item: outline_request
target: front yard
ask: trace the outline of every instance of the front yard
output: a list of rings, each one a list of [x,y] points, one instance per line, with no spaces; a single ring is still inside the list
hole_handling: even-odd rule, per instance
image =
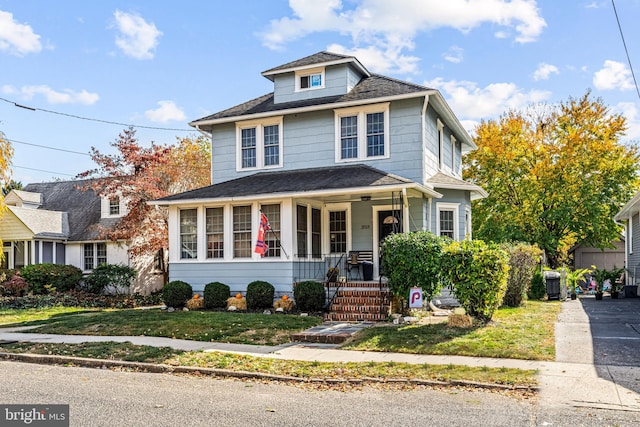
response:
[[[217,342],[268,345],[276,345],[290,342],[289,335],[321,323],[321,318],[290,315],[196,311],[170,313],[156,309],[140,310],[136,309],[91,311],[85,309],[57,308],[29,310],[0,310],[0,326],[40,325],[32,332],[62,334],[139,336],[144,335]],[[535,385],[535,372],[512,369],[472,368],[463,366],[447,365],[440,366],[393,363],[328,363],[289,361],[215,352],[186,352],[164,348],[160,349],[123,343],[56,344],[18,343],[0,345],[0,351],[8,352],[52,354],[108,359],[139,361],[177,365],[260,372],[304,378],[409,378],[439,380],[463,380],[498,384]],[[528,302],[521,307],[499,309],[489,324],[466,329],[449,327],[445,324],[427,325],[385,325],[366,329],[345,345],[343,349],[426,354],[440,354],[539,360],[553,360],[555,339],[553,325],[560,309],[560,303]]]

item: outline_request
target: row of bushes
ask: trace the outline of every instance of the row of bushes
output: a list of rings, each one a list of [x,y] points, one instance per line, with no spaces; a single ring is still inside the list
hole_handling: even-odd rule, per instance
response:
[[[131,308],[147,306],[159,305],[161,301],[161,297],[160,293],[148,295],[135,294],[127,295],[100,295],[74,290],[63,293],[42,294],[38,295],[34,294],[20,297],[0,297],[0,309],[16,309],[45,308],[58,306],[92,308]]]
[[[444,286],[449,286],[453,293],[467,313],[481,321],[489,321],[495,310],[504,303],[511,306],[518,306],[527,295],[536,266],[539,261],[540,251],[535,247],[524,244],[499,245],[478,240],[466,240],[459,242],[427,232],[392,234],[382,242],[382,267],[388,279],[390,290],[396,297],[407,298],[411,287],[421,287],[426,300],[430,300],[441,291]]]
[[[326,299],[324,286],[321,282],[311,281],[297,283],[294,289],[294,300],[299,311],[319,311],[323,309]],[[265,309],[273,307],[274,301],[275,289],[273,285],[264,281],[254,281],[247,286],[246,297],[247,309],[253,310],[260,309]],[[193,295],[193,290],[190,284],[183,281],[176,280],[165,285],[162,291],[162,300],[168,306],[177,308],[185,306],[187,302]],[[203,295],[204,307],[208,309],[224,308],[231,295],[229,286],[219,282],[212,282],[205,285]]]
[[[56,292],[66,293],[73,290],[77,290],[95,294],[102,294],[107,288],[116,293],[128,289],[137,274],[136,270],[124,265],[102,264],[95,268],[92,273],[85,277],[80,269],[74,266],[45,263],[28,265],[19,270],[5,270],[0,273],[0,296],[22,296],[27,294],[44,295]]]

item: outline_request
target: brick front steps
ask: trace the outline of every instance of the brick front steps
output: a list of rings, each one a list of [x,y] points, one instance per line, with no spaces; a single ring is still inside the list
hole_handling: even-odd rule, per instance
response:
[[[326,320],[334,321],[359,322],[363,321],[368,322],[383,321],[387,319],[389,311],[390,295],[388,288],[386,286],[382,286],[377,282],[359,282],[355,283],[347,283],[337,289],[333,284],[326,284],[329,297],[330,298],[335,294],[330,311],[325,317]]]

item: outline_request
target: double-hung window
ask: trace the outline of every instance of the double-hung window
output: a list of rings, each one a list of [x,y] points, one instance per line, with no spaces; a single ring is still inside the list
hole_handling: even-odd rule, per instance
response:
[[[107,252],[106,243],[88,243],[84,245],[84,271],[92,270],[98,266],[102,264],[107,262]]]
[[[180,259],[197,259],[197,209],[184,209],[179,211],[179,217],[180,225],[179,223],[180,239]]]
[[[218,258],[224,258],[224,208],[220,207],[214,208],[206,208],[206,221],[207,251],[207,259]]]
[[[234,258],[250,258],[252,255],[252,237],[251,232],[252,228],[251,205],[247,206],[233,206],[233,240],[234,250],[233,254]]]
[[[437,211],[437,235],[441,236],[445,236],[455,240],[459,240],[458,236],[459,224],[459,205],[455,203],[436,203]]]
[[[109,199],[109,215],[115,216],[120,215],[120,199],[118,196],[114,196],[110,198]]]
[[[297,205],[296,211],[297,239],[297,251],[299,257],[308,257],[309,253],[309,235],[311,245],[310,249],[312,258],[321,258],[321,225],[322,219],[321,214],[321,210],[313,207],[310,210],[311,214],[309,219],[309,208],[304,205]]]
[[[335,110],[336,136],[336,162],[354,161],[389,157],[389,103],[366,106]]]
[[[282,145],[283,141],[282,126],[282,116],[261,121],[256,121],[240,122],[236,124],[237,144],[237,171],[280,167],[282,166]]]
[[[264,238],[264,241],[268,248],[265,256],[270,257],[280,257],[281,255],[280,241],[281,225],[281,219],[280,204],[261,205],[262,213],[267,217],[270,230],[266,231]]]
[[[347,246],[347,211],[333,211],[329,213],[329,221],[330,243],[330,253],[345,253]]]

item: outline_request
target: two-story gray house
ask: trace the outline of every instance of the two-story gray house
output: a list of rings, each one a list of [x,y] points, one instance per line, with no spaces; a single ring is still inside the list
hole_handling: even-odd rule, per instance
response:
[[[169,262],[170,280],[184,280],[199,292],[208,282],[219,281],[230,285],[232,292],[243,291],[252,280],[264,280],[274,284],[278,293],[290,293],[294,282],[307,279],[325,279],[328,267],[338,266],[340,276],[348,280],[377,279],[379,275],[379,244],[389,233],[426,230],[460,240],[471,236],[471,200],[487,196],[483,189],[462,180],[462,154],[476,147],[438,90],[371,73],[356,58],[327,52],[322,52],[264,71],[262,75],[273,82],[273,92],[192,122],[191,126],[212,137],[212,185],[151,202],[169,208]],[[260,230],[261,212],[268,218],[271,230],[264,235],[268,249],[264,257],[254,251]]]

